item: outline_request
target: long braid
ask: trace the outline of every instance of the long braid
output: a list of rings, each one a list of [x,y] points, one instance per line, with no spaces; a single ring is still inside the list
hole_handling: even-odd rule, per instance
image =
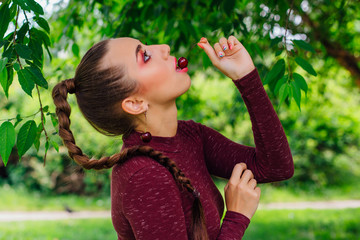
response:
[[[200,193],[191,185],[191,181],[185,175],[177,166],[175,162],[167,157],[162,152],[154,150],[151,146],[141,146],[139,145],[124,149],[119,153],[117,153],[109,157],[103,157],[98,160],[94,159],[89,159],[76,144],[73,134],[70,128],[71,121],[70,120],[71,107],[67,101],[67,97],[68,93],[75,93],[75,86],[74,79],[67,79],[57,84],[53,89],[52,96],[56,107],[56,111],[59,121],[59,136],[61,137],[64,144],[68,149],[69,156],[77,163],[86,169],[94,169],[98,170],[110,168],[117,164],[123,163],[133,157],[138,156],[147,156],[155,160],[166,168],[172,175],[175,181],[182,189],[186,189],[193,194],[194,198],[192,209],[192,219],[190,227],[194,240],[207,240],[208,236],[206,228],[205,218],[203,208],[200,199]]]

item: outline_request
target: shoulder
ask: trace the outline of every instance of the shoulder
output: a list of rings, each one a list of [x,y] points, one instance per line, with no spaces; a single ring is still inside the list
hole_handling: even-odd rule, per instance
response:
[[[150,183],[154,183],[155,180],[165,180],[170,181],[173,179],[172,175],[167,168],[162,165],[155,160],[147,156],[137,156],[129,159],[125,162],[121,164],[115,164],[112,170],[111,179],[113,189],[122,192],[126,190],[127,185],[136,183],[137,182],[149,181]]]
[[[197,122],[193,120],[179,120],[179,123],[181,123],[182,129],[184,131],[192,134],[193,135],[197,135],[200,137],[202,137],[204,133],[207,129],[212,129],[201,123]]]
[[[179,126],[181,126],[182,131],[189,133],[193,135],[200,135],[202,131],[203,124],[196,122],[193,120],[178,120]]]
[[[155,160],[150,157],[146,156],[136,156],[126,160],[124,163],[118,163],[113,166],[112,171],[112,178],[122,182],[126,182],[137,172],[144,168],[158,167],[162,167],[162,165]]]

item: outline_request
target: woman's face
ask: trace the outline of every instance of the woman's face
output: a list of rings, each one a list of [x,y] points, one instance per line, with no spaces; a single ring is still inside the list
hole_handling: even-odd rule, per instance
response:
[[[127,73],[130,79],[134,79],[140,83],[140,88],[137,94],[146,100],[150,104],[164,104],[172,102],[178,97],[187,91],[191,84],[189,75],[185,72],[180,72],[176,71],[177,60],[174,56],[170,56],[170,48],[167,44],[157,45],[144,45],[139,40],[131,38],[116,38],[109,41],[109,51],[104,60],[104,64],[112,66],[117,65],[123,65],[127,68]]]

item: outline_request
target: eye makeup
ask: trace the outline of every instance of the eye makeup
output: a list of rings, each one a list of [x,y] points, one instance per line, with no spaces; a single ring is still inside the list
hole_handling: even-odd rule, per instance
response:
[[[144,50],[144,52],[142,54],[142,58],[144,63],[146,63],[151,57],[151,52],[146,50]],[[138,62],[138,53],[141,52],[142,48],[142,45],[140,44],[138,45],[137,46],[135,52],[136,58],[136,62]]]

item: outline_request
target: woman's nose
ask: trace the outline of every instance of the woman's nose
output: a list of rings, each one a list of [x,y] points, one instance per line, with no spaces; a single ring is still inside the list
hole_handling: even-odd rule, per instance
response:
[[[170,54],[170,46],[166,44],[161,44],[163,45],[160,45],[162,53],[164,58],[167,59]]]

